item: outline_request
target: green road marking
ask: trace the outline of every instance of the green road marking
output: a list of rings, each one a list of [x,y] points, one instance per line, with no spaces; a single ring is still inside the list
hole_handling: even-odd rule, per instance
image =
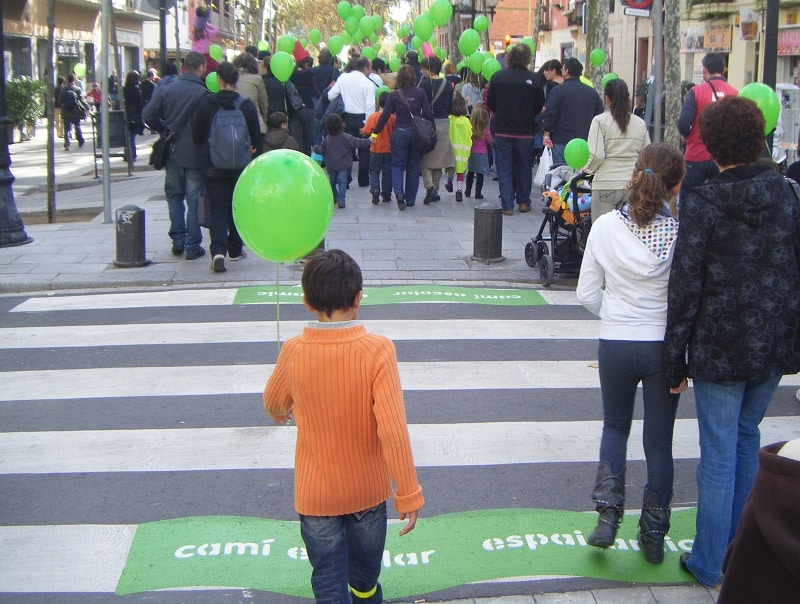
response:
[[[495,289],[449,286],[408,285],[401,286],[365,287],[361,306],[394,304],[401,303],[449,303],[476,304],[500,306],[519,306],[546,305],[547,303],[536,290],[520,289]],[[273,303],[277,300],[284,304],[302,303],[302,289],[298,286],[287,286],[279,288],[267,285],[263,286],[239,288],[234,299],[234,304],[248,304]]]
[[[386,598],[406,598],[473,582],[518,577],[547,576],[576,576],[639,583],[688,583],[692,579],[679,568],[679,553],[691,550],[696,509],[673,511],[663,565],[649,565],[636,546],[636,517],[628,516],[619,531],[616,548],[603,551],[586,545],[585,539],[596,523],[595,513],[534,509],[472,510],[429,518],[421,517],[414,531],[401,538],[397,534],[402,524],[390,524],[383,559],[381,580]],[[115,593],[119,595],[182,587],[240,587],[311,598],[310,571],[297,522],[245,517],[211,516],[166,520],[139,525]]]

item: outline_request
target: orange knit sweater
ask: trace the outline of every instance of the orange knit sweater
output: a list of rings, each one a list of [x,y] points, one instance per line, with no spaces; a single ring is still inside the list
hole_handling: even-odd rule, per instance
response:
[[[295,508],[299,514],[318,516],[344,515],[370,508],[388,499],[392,494],[391,478],[398,489],[393,499],[398,512],[406,513],[420,509],[424,502],[413,461],[394,346],[388,338],[367,333],[363,325],[346,322],[307,326],[302,334],[287,341],[283,346],[273,373],[267,383],[263,397],[265,409],[274,420],[280,421],[293,413],[297,426],[297,442],[295,456]]]

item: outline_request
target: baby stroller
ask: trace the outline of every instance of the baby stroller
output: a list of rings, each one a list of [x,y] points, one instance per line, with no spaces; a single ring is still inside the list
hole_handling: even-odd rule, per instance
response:
[[[579,274],[584,249],[591,225],[591,176],[574,170],[567,165],[556,165],[546,175],[542,193],[544,218],[537,234],[525,247],[525,261],[532,269],[539,263],[541,284],[545,287],[550,287],[555,273],[575,275]],[[549,247],[543,234],[546,228],[549,233]]]

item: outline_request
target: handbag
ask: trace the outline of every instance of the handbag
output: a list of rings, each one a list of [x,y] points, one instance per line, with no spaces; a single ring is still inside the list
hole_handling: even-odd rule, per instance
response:
[[[175,137],[175,132],[161,132],[157,140],[153,143],[149,160],[149,164],[156,170],[162,170],[165,166],[169,149],[173,142]]]
[[[402,92],[398,91],[400,97],[411,115],[411,121],[412,133],[415,145],[417,149],[420,153],[425,154],[435,149],[438,142],[438,137],[436,131],[435,123],[428,120],[420,116],[416,116],[412,113],[408,102]]]
[[[198,197],[198,221],[200,226],[206,228],[210,228],[211,218],[211,212],[210,201],[207,189],[203,187]]]
[[[545,177],[552,167],[553,162],[552,159],[552,149],[545,147],[541,155],[537,171],[534,177],[533,183],[537,186],[544,186],[545,181]]]

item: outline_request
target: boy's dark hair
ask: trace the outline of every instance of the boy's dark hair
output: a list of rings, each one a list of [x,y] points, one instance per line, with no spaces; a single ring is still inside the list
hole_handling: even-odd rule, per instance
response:
[[[346,310],[352,308],[363,283],[361,270],[357,262],[350,256],[342,250],[335,249],[327,251],[319,251],[312,254],[307,260],[301,279],[301,283],[306,301],[314,310],[323,312],[330,318],[335,310]]]
[[[184,59],[184,65],[187,71],[191,72],[195,72],[202,66],[206,65],[206,60],[203,54],[196,51],[190,51]]]
[[[451,115],[456,116],[467,116],[467,108],[465,100],[463,96],[459,92],[455,92],[453,98],[451,113]]]
[[[68,73],[67,80],[68,84],[73,84],[75,81],[75,75],[71,73],[69,75]]]
[[[170,61],[163,65],[161,76],[162,74],[162,77],[170,75],[178,75],[179,70],[177,65],[174,61]]]
[[[702,60],[702,66],[705,67],[709,74],[716,75],[720,75],[724,73],[725,69],[725,59],[723,55],[718,53],[707,53]]]
[[[386,71],[387,67],[386,63],[381,58],[377,57],[371,62],[372,69],[379,73],[382,73]]]
[[[268,128],[280,128],[284,124],[288,123],[288,117],[286,113],[278,111],[276,111],[269,114],[267,120],[267,124]]]
[[[250,54],[253,58],[257,58],[258,49],[256,45],[246,45],[244,51],[245,53]]]
[[[378,106],[382,108],[385,107],[388,98],[390,93],[386,91],[382,91],[384,92],[381,92],[378,98]]]
[[[343,130],[343,123],[341,117],[335,113],[330,113],[324,120],[323,124],[326,134],[331,135],[335,135],[341,133]]]
[[[227,61],[221,61],[217,67],[216,72],[219,79],[226,84],[231,85],[236,85],[239,78],[239,72],[233,64]]]

